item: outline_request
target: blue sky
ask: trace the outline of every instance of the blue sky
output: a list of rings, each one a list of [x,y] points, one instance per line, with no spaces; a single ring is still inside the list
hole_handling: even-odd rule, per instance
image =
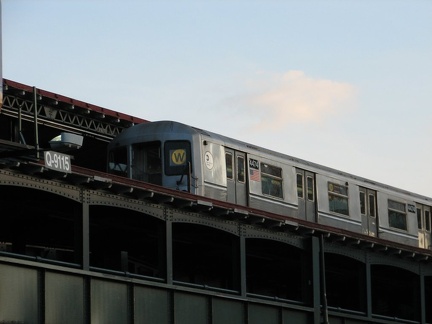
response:
[[[404,189],[432,197],[432,0],[350,0],[292,1],[288,0],[246,1],[227,0],[187,1],[37,0],[2,0],[3,77],[15,81],[149,120],[175,120]]]

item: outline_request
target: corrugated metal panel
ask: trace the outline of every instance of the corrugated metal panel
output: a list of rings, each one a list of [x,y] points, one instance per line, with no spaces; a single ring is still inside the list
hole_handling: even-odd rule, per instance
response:
[[[85,321],[84,306],[84,279],[81,277],[55,273],[46,272],[45,277],[45,324],[55,324],[59,323],[66,324],[70,323],[71,324],[82,323]]]
[[[171,317],[172,311],[170,308],[170,294],[168,290],[157,289],[142,287],[136,287],[134,293],[135,302],[134,323],[137,324],[145,324],[150,323],[167,324],[171,323]]]
[[[279,317],[279,312],[278,308],[273,307],[269,306],[253,304],[249,304],[249,320],[248,324],[264,324],[262,323],[271,324],[279,324],[280,322]],[[295,322],[290,322],[293,323]]]
[[[37,324],[39,319],[38,302],[38,272],[35,270],[13,266],[1,265],[0,270],[0,322],[5,323],[16,323]]]
[[[176,292],[174,296],[174,304],[175,324],[203,324],[208,323],[208,319],[209,315],[207,297],[205,296],[196,295],[181,293]]]
[[[290,324],[294,323],[299,324],[306,324],[313,323],[313,314],[304,312],[305,311],[298,311],[294,310],[284,309],[282,313],[283,319],[282,323],[285,324]]]
[[[128,324],[128,316],[127,285],[125,284],[108,281],[93,279],[91,283],[91,324]]]
[[[216,298],[212,299],[212,314],[213,324],[240,324],[245,323],[245,316],[244,307],[243,303],[238,301],[232,300],[227,300]]]

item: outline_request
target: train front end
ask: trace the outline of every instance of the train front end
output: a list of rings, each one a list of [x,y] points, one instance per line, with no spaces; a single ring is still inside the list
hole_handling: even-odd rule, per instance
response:
[[[196,132],[192,128],[182,124],[168,121],[162,121],[139,124],[125,130],[112,141],[108,147],[108,162],[107,171],[110,173],[178,190],[196,193],[197,184],[195,183],[193,153],[194,141],[198,141]]]

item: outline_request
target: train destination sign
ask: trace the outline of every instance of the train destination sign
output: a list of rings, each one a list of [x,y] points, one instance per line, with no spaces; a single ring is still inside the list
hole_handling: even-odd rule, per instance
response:
[[[45,151],[44,153],[45,167],[49,168],[50,169],[67,173],[71,173],[71,157],[68,155],[52,151]]]

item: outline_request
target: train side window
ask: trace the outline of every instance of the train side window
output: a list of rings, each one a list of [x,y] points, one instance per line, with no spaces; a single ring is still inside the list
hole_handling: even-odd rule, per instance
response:
[[[245,160],[243,156],[237,156],[237,180],[240,182],[244,183],[245,181]]]
[[[303,199],[304,197],[304,190],[303,175],[299,173],[297,173],[297,190],[298,198]]]
[[[226,171],[227,179],[233,180],[233,157],[232,153],[228,152],[225,153],[226,167]]]
[[[314,201],[314,181],[312,177],[308,176],[307,179],[307,197],[309,201]]]
[[[279,198],[283,198],[282,179],[282,169],[278,167],[266,164],[267,163],[261,163],[261,174],[262,192],[264,195],[268,195]]]
[[[348,186],[333,183],[329,182],[328,186],[329,208],[331,212],[333,212],[349,216],[348,190]]]
[[[388,199],[388,208],[389,226],[398,229],[407,231],[407,218],[406,205],[407,204]]]

